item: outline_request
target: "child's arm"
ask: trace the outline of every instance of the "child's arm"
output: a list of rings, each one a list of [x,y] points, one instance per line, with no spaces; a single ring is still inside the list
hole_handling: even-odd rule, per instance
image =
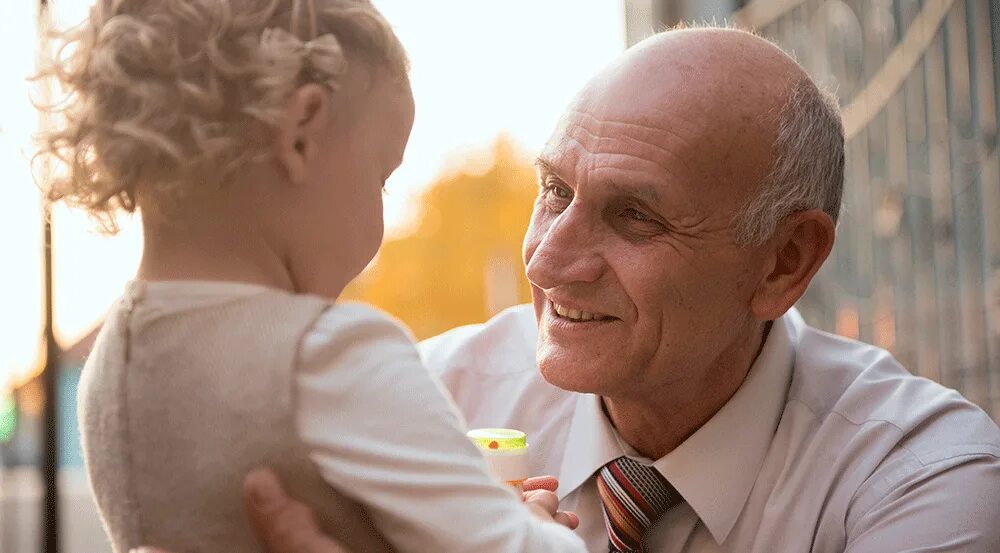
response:
[[[301,363],[297,376],[299,432],[322,476],[341,493],[365,505],[383,535],[399,553],[435,551],[478,552],[585,552],[583,542],[566,527],[536,519],[511,491],[500,486],[487,473],[485,462],[466,436],[463,422],[442,388],[423,367],[412,341],[394,322],[370,308],[346,304],[327,311],[303,345]]]

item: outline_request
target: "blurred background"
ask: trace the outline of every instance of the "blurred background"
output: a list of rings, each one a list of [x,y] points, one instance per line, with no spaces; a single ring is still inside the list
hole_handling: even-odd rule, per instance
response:
[[[373,303],[402,319],[422,339],[461,324],[481,322],[507,307],[530,300],[519,249],[536,191],[532,161],[566,104],[587,79],[632,43],[680,21],[726,21],[757,29],[795,55],[817,81],[839,94],[849,140],[845,207],[835,252],[798,307],[812,325],[888,348],[912,371],[956,388],[1000,420],[1000,173],[996,136],[1000,78],[1000,0],[511,0],[501,3],[478,0],[374,0],[396,28],[410,54],[417,118],[404,164],[388,183],[385,245],[371,266],[350,287],[345,296]],[[83,474],[75,416],[75,394],[80,371],[104,312],[137,267],[141,239],[137,221],[125,219],[120,236],[102,237],[84,216],[56,207],[48,225],[28,168],[32,135],[45,124],[28,100],[37,55],[52,46],[39,38],[39,21],[61,27],[83,19],[90,2],[83,0],[15,0],[0,9],[7,23],[0,45],[0,172],[5,192],[0,214],[0,553],[109,551]]]

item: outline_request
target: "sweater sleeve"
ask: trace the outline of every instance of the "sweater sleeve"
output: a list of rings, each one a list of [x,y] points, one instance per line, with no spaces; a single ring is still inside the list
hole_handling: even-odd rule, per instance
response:
[[[303,341],[295,380],[298,399],[297,424],[301,439],[310,450],[310,457],[326,481],[340,492],[365,505],[380,531],[398,552],[585,552],[584,543],[569,529],[534,518],[515,495],[491,478],[481,455],[465,436],[465,424],[441,385],[423,367],[411,337],[395,322],[381,313],[361,305],[347,304],[328,309]]]

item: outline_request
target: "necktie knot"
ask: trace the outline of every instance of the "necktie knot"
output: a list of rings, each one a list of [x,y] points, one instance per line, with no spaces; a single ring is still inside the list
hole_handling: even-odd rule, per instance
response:
[[[667,510],[683,501],[680,495],[655,468],[645,466],[627,457],[621,457],[600,468],[597,479],[598,491],[601,498],[605,520],[612,552],[632,553],[644,551],[643,541],[646,533]]]

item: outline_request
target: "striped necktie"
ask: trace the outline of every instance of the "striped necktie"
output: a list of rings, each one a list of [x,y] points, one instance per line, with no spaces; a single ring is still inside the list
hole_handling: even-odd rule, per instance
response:
[[[608,536],[610,553],[645,553],[644,538],[646,533],[667,510],[683,501],[680,495],[655,468],[645,466],[627,457],[620,457],[601,468],[597,476],[598,491],[601,498]]]

